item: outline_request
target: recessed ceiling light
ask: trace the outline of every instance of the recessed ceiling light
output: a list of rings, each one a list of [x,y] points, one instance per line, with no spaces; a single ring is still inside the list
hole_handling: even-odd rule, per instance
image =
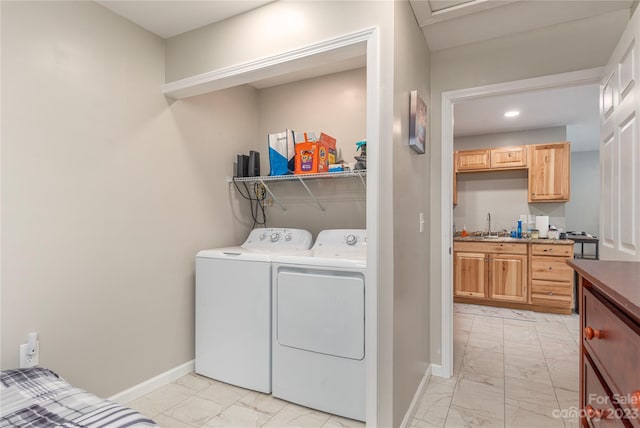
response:
[[[518,116],[520,113],[519,111],[513,110],[512,111],[508,111],[504,113],[504,116],[508,118],[510,118]]]

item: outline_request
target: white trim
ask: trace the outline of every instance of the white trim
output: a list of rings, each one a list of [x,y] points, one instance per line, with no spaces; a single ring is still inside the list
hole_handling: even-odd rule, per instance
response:
[[[339,59],[352,58],[365,53],[358,49],[354,49],[354,45],[369,42],[376,28],[372,27],[306,46],[244,63],[202,73],[164,84],[162,90],[166,96],[176,99],[197,95],[272,77],[296,70],[296,62],[304,61],[299,65],[304,68],[310,66],[305,61],[315,55],[329,53],[343,48],[347,48]]]
[[[431,364],[432,372],[433,375],[439,377],[451,377],[449,376],[445,376],[443,369],[443,366],[439,364]]]
[[[408,428],[412,426],[412,421],[419,406],[421,400],[423,396],[432,373],[432,365],[429,365],[416,391],[408,409],[406,413],[400,426],[400,428]]]
[[[380,191],[380,180],[379,176],[380,166],[380,75],[381,68],[379,30],[376,26],[370,32],[367,39],[366,116],[366,129],[368,161],[367,160],[366,222],[368,246],[367,251],[367,288],[369,292],[365,294],[365,310],[367,315],[365,322],[366,381],[365,386],[366,395],[365,408],[366,427],[378,427],[378,300],[378,251],[380,247],[378,232],[379,226],[378,196]]]
[[[446,92],[442,93],[441,150],[441,176],[443,181],[442,186],[441,211],[441,224],[440,229],[444,238],[441,246],[442,256],[441,272],[442,294],[442,329],[441,348],[442,354],[441,369],[437,370],[434,365],[434,375],[451,378],[453,367],[453,305],[452,256],[447,256],[452,245],[452,193],[453,171],[453,104],[487,96],[502,95],[521,92],[573,86],[595,83],[599,83],[604,71],[604,67],[589,69],[502,83]]]
[[[167,371],[131,387],[110,397],[109,400],[117,402],[124,405],[151,392],[156,389],[172,382],[177,379],[194,371],[195,367],[195,360],[192,360]]]

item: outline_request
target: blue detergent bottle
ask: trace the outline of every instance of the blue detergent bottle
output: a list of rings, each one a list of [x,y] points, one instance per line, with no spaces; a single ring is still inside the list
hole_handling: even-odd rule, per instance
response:
[[[522,220],[518,220],[517,223],[517,238],[520,239],[522,238]]]

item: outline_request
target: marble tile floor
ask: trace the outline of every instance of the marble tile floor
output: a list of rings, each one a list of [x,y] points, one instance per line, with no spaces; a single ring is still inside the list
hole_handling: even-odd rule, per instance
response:
[[[470,427],[535,428],[579,428],[577,417],[571,418],[570,410],[578,405],[578,369],[579,315],[567,316],[529,312],[515,315],[509,309],[475,307],[465,306],[454,311],[454,376],[450,379],[431,377],[411,424],[411,428],[455,428]],[[128,404],[131,407],[152,418],[163,428],[234,428],[265,427],[364,428],[364,423],[324,413],[283,401],[268,395],[243,389],[191,373]],[[558,414],[569,413],[567,418],[553,416]]]
[[[579,394],[579,316],[575,314],[569,316],[522,311],[524,316],[514,319],[512,310],[497,308],[486,309],[479,307],[474,309],[467,307],[454,309],[454,376],[450,379],[431,377],[411,424],[411,428],[451,428],[474,427],[531,428],[576,428],[580,425],[576,416]]]
[[[271,396],[233,386],[191,373],[140,398],[129,403],[128,406],[135,409],[154,420],[161,428],[248,428],[252,427],[279,428],[365,428],[365,423],[328,414],[280,400]]]

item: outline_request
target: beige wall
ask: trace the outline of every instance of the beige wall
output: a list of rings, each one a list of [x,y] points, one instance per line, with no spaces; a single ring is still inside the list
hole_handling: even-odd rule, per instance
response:
[[[436,52],[431,55],[431,109],[432,113],[431,190],[432,209],[431,214],[431,265],[439,267],[431,270],[431,303],[430,317],[432,361],[437,364],[441,361],[441,319],[442,315],[440,266],[442,261],[440,231],[441,225],[441,210],[440,203],[442,182],[441,151],[441,100],[443,92],[448,91],[596,67],[605,65],[629,17],[628,11],[619,11],[600,16],[548,27],[515,35]]]
[[[339,158],[352,163],[356,152],[355,142],[366,139],[366,67],[263,89],[258,92],[259,138],[261,145],[261,167],[266,175],[269,171],[267,134],[283,131],[287,128],[300,131],[324,132],[336,138]],[[338,180],[313,180],[306,183],[326,210],[322,211],[310,198],[303,186],[296,182],[269,183],[270,188],[285,207],[285,212],[276,204],[266,209],[269,227],[294,227],[308,229],[316,236],[320,230],[338,228],[366,228],[366,188],[358,177]]]
[[[430,206],[429,199],[429,150],[424,154],[417,154],[408,146],[409,134],[409,123],[410,91],[416,89],[428,106],[431,93],[429,79],[429,52],[423,35],[415,20],[412,10],[408,2],[395,2],[394,96],[393,177],[394,234],[393,238],[394,264],[393,299],[393,321],[394,413],[393,426],[399,426],[430,362],[429,353],[429,252],[428,214]],[[419,213],[424,213],[425,224],[423,233],[419,232]]]
[[[92,2],[2,2],[2,260],[1,352],[3,369],[18,366],[18,347],[29,331],[39,331],[41,347],[40,365],[53,369],[71,382],[105,397],[193,359],[194,255],[198,249],[236,243],[247,233],[246,214],[230,196],[224,177],[231,173],[231,160],[239,148],[253,148],[257,127],[248,117],[257,116],[255,91],[246,87],[172,103],[159,91],[164,80],[164,41]]]
[[[453,223],[459,231],[466,225],[468,231],[487,230],[487,212],[492,214],[492,231],[509,230],[517,225],[520,214],[549,215],[551,224],[566,231],[566,203],[528,203],[528,180],[527,171],[502,171],[500,172],[468,173],[458,173],[458,204],[453,209]],[[532,130],[460,137],[454,139],[454,149],[458,150],[538,144],[553,142],[566,141],[566,128],[562,126]]]

